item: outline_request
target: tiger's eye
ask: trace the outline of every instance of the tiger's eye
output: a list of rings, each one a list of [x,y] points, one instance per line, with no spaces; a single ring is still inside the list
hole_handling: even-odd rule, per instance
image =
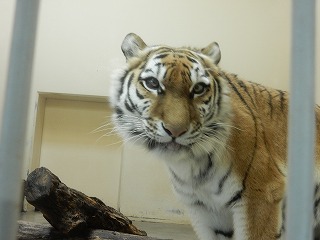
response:
[[[144,80],[144,82],[146,87],[152,90],[157,90],[160,86],[159,81],[155,78],[151,77]]]
[[[199,95],[203,94],[206,90],[208,86],[203,83],[197,83],[193,88],[193,93]]]

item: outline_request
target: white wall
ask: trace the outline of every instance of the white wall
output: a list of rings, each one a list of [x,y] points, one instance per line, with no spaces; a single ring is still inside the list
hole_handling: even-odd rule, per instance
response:
[[[242,1],[187,1],[179,0],[151,1],[141,0],[131,1],[77,0],[65,1],[61,0],[51,1],[41,1],[37,48],[35,61],[34,78],[37,89],[41,91],[49,91],[103,96],[107,94],[109,76],[113,69],[125,62],[120,49],[120,45],[125,35],[130,32],[137,32],[147,43],[154,44],[163,43],[175,46],[187,45],[204,46],[213,41],[219,42],[222,49],[222,66],[227,69],[253,81],[262,82],[280,88],[286,88],[287,84],[289,68],[290,32],[290,1],[254,1],[250,0]]]
[[[287,0],[266,0],[262,1],[248,0],[204,0],[200,1],[170,0],[155,1],[145,0],[54,0],[41,0],[33,77],[33,83],[29,109],[27,149],[25,156],[25,174],[32,164],[32,152],[36,113],[39,92],[48,92],[81,95],[98,96],[107,96],[111,72],[125,61],[120,48],[121,43],[125,35],[130,32],[134,32],[140,35],[148,44],[164,44],[176,46],[186,45],[202,47],[216,40],[220,45],[222,52],[221,66],[227,71],[236,73],[240,76],[248,80],[287,90],[289,85],[291,1]],[[7,66],[14,6],[13,1],[0,1],[0,113],[4,91],[4,82]],[[320,104],[320,74],[318,66],[317,82],[318,86],[317,101]],[[317,51],[317,59],[320,60],[320,30],[318,32]],[[124,166],[131,166],[128,158],[124,159]],[[137,154],[137,159],[130,159],[130,161],[140,161],[141,154]],[[320,26],[320,17],[318,13],[317,26],[318,30]],[[318,0],[317,12],[320,13],[320,5]]]

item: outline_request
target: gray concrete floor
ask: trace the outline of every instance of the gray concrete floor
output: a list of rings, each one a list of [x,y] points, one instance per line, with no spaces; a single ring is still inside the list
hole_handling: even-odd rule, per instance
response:
[[[147,232],[148,236],[160,239],[186,240],[198,240],[191,226],[189,225],[181,224],[159,223],[150,222],[142,221],[133,221],[133,224],[137,226],[138,228]],[[29,211],[21,214],[20,220],[28,221],[32,222],[41,223],[47,223],[40,212]]]

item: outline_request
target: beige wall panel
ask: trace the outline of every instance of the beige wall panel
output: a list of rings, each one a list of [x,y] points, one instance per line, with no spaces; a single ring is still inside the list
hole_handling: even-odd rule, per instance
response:
[[[7,75],[8,66],[9,58],[11,43],[11,39],[13,23],[13,15],[15,7],[15,1],[0,1],[0,42],[0,97],[0,126],[2,126],[2,114],[5,94]],[[1,127],[0,132],[1,134]]]
[[[158,221],[182,223],[188,222],[188,216],[183,205],[179,203],[172,191],[171,185],[165,164],[160,159],[149,153],[145,150],[127,143],[124,147],[123,156],[123,163],[120,192],[120,210],[125,214],[132,217],[147,219],[154,221]]]
[[[109,77],[114,69],[119,67],[126,61],[120,49],[121,43],[127,33],[134,32],[140,35],[147,44],[165,44],[175,46],[194,46],[203,47],[214,41],[219,42],[222,52],[221,66],[228,71],[233,72],[246,79],[282,89],[288,89],[290,51],[291,5],[290,0],[267,0],[263,1],[245,0],[204,0],[200,1],[170,0],[157,1],[141,0],[69,0],[42,0],[40,9],[34,70],[35,87],[41,91],[104,96],[108,94]]]
[[[90,196],[95,196],[99,198],[109,205],[114,207],[118,207],[118,194],[121,159],[121,147],[119,138],[115,135],[108,137],[99,138],[106,132],[102,127],[103,132],[93,133],[91,132],[104,124],[109,120],[108,115],[110,115],[107,103],[103,103],[63,100],[47,99],[45,109],[40,162],[40,165],[48,168],[70,187],[74,188],[81,191]]]

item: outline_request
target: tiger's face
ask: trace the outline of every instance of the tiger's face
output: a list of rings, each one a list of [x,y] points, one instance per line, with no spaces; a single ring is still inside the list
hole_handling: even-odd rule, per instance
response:
[[[176,154],[183,152],[191,154],[205,154],[215,148],[216,144],[223,141],[223,135],[227,133],[226,126],[222,124],[225,113],[228,93],[223,90],[223,83],[219,79],[219,70],[216,65],[220,59],[220,53],[218,45],[214,43],[199,51],[186,48],[172,48],[164,46],[158,46],[148,47],[136,34],[129,34],[123,42],[122,49],[127,59],[127,65],[113,79],[114,84],[111,94],[111,102],[115,110],[113,120],[117,129],[126,140],[141,143],[151,150],[156,150],[161,153]]]

